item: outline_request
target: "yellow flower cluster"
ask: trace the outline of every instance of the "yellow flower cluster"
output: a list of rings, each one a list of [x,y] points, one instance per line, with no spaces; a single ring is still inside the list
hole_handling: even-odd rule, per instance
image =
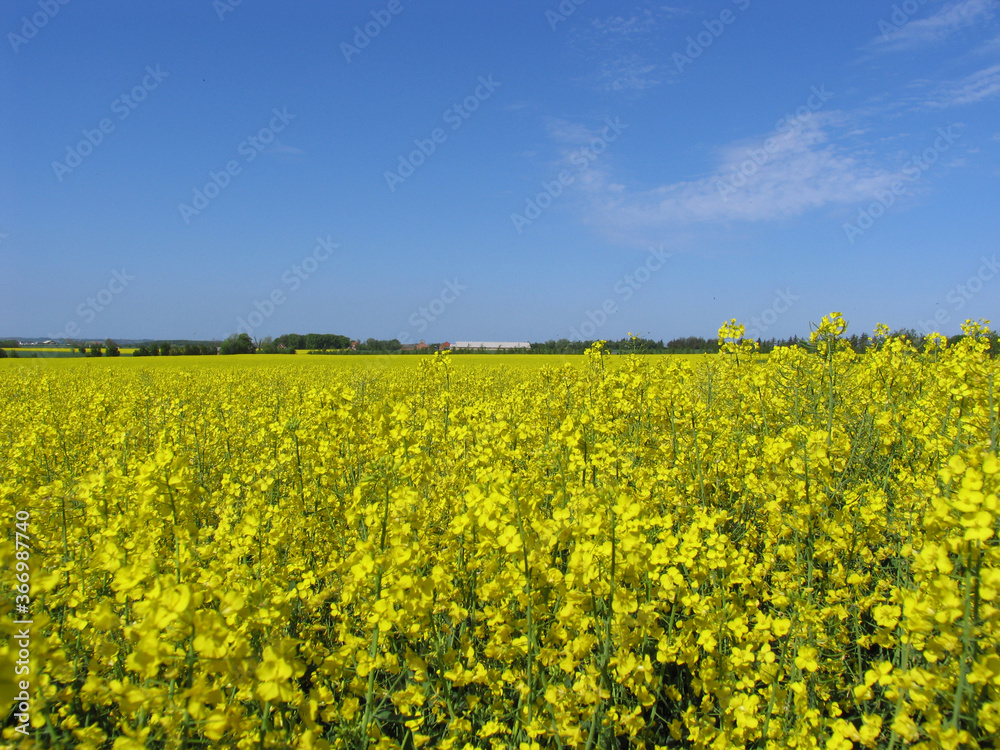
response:
[[[986,354],[981,323],[954,346],[942,339],[922,353],[891,335],[860,356],[840,339],[847,325],[833,313],[816,330],[812,344],[759,355],[735,320],[720,329],[721,354],[701,357],[608,357],[599,341],[583,358],[429,357],[394,366],[359,358],[206,358],[202,361],[12,361],[0,368],[0,519],[28,509],[33,520],[32,739],[4,729],[5,747],[147,748],[674,748],[992,748],[1000,734],[999,364]],[[13,592],[0,600],[0,697],[7,706],[14,695]],[[2,589],[14,592],[14,546],[5,531],[0,547]]]

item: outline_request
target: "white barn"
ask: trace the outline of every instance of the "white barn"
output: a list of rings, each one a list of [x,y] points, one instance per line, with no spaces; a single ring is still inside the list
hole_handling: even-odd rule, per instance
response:
[[[479,341],[456,341],[451,344],[451,350],[484,351],[492,351],[515,350],[521,349],[526,350],[530,350],[530,342],[501,342]]]

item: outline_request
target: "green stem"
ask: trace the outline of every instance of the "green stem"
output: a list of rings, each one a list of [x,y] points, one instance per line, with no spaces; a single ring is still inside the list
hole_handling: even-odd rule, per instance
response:
[[[970,663],[974,655],[975,645],[972,638],[973,614],[973,587],[978,588],[979,569],[981,562],[981,556],[977,556],[976,569],[974,573],[971,566],[972,549],[970,544],[967,554],[965,577],[963,632],[962,639],[963,649],[960,661],[959,679],[954,698],[951,719],[951,725],[958,730],[962,700],[968,684],[967,679]]]
[[[368,740],[370,725],[373,718],[374,706],[374,694],[375,672],[373,665],[378,649],[380,630],[377,622],[373,629],[372,637],[369,649],[369,670],[366,688],[366,698],[365,711],[363,715],[363,728],[366,745]],[[383,512],[382,527],[380,535],[380,556],[384,554],[387,530],[390,499],[388,486],[387,482],[385,490],[385,499]],[[372,600],[376,602],[380,599],[383,570],[381,560],[376,577],[375,594]]]
[[[521,539],[525,579],[527,632],[527,683],[528,693],[527,724],[531,726],[533,715],[534,696],[533,669],[533,647],[534,633],[532,617],[532,597],[531,574],[529,563],[528,545],[524,529],[523,517],[519,499],[515,494],[514,501],[516,505],[518,517],[518,526]]]

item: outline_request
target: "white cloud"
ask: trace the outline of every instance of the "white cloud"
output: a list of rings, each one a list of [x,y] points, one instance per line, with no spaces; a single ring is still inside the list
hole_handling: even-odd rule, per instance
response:
[[[560,118],[549,118],[546,123],[546,127],[550,136],[562,145],[578,146],[586,144],[596,137],[595,131],[582,124],[570,122]]]
[[[574,35],[570,42],[571,46],[590,61],[599,60],[598,67],[582,79],[586,84],[606,93],[635,95],[662,83],[663,68],[657,61],[662,54],[658,34],[665,20],[684,11],[668,6],[640,9],[633,13],[594,18]]]
[[[265,151],[271,154],[275,154],[295,156],[305,155],[307,152],[304,150],[281,142],[276,140],[274,144]]]
[[[605,62],[598,76],[599,85],[606,92],[640,91],[657,85],[661,82],[659,78],[655,76],[658,66],[643,60],[634,54]]]
[[[637,36],[647,34],[656,30],[657,22],[652,12],[647,11],[641,15],[621,16],[614,16],[602,19],[596,18],[592,20],[590,26],[593,31],[589,36],[593,41],[603,40],[613,45],[618,45],[629,42]]]
[[[938,108],[975,103],[1000,94],[1000,64],[975,72],[959,82],[942,86],[939,91],[931,96],[926,103],[927,107]]]
[[[955,0],[945,5],[937,12],[925,18],[915,19],[910,18],[897,6],[892,6],[901,16],[893,15],[879,22],[879,26],[883,33],[873,41],[873,45],[889,51],[902,51],[943,41],[958,31],[984,22],[991,18],[997,7],[997,0]]]
[[[842,116],[838,112],[812,116],[796,129],[771,133],[755,142],[732,143],[721,151],[719,165],[707,176],[675,182],[644,190],[632,190],[615,180],[606,164],[592,170],[577,184],[591,200],[590,222],[616,234],[633,231],[675,229],[685,225],[739,221],[769,221],[789,218],[832,204],[848,205],[870,200],[876,191],[885,190],[900,176],[899,172],[870,165],[868,155],[831,142],[826,126]]]

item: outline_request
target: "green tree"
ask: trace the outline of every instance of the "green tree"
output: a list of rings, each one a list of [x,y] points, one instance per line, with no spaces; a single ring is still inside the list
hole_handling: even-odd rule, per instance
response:
[[[290,333],[292,334],[284,334],[274,339],[275,344],[279,347],[279,351],[287,353],[294,353],[296,349],[301,349],[305,348],[305,337],[299,334]],[[284,349],[280,349],[283,345]]]
[[[105,356],[110,357],[118,357],[121,353],[119,347],[116,342],[109,338],[105,342],[105,347],[106,351]]]
[[[222,343],[219,353],[224,355],[239,354],[251,354],[255,352],[254,344],[247,333],[232,334]]]

